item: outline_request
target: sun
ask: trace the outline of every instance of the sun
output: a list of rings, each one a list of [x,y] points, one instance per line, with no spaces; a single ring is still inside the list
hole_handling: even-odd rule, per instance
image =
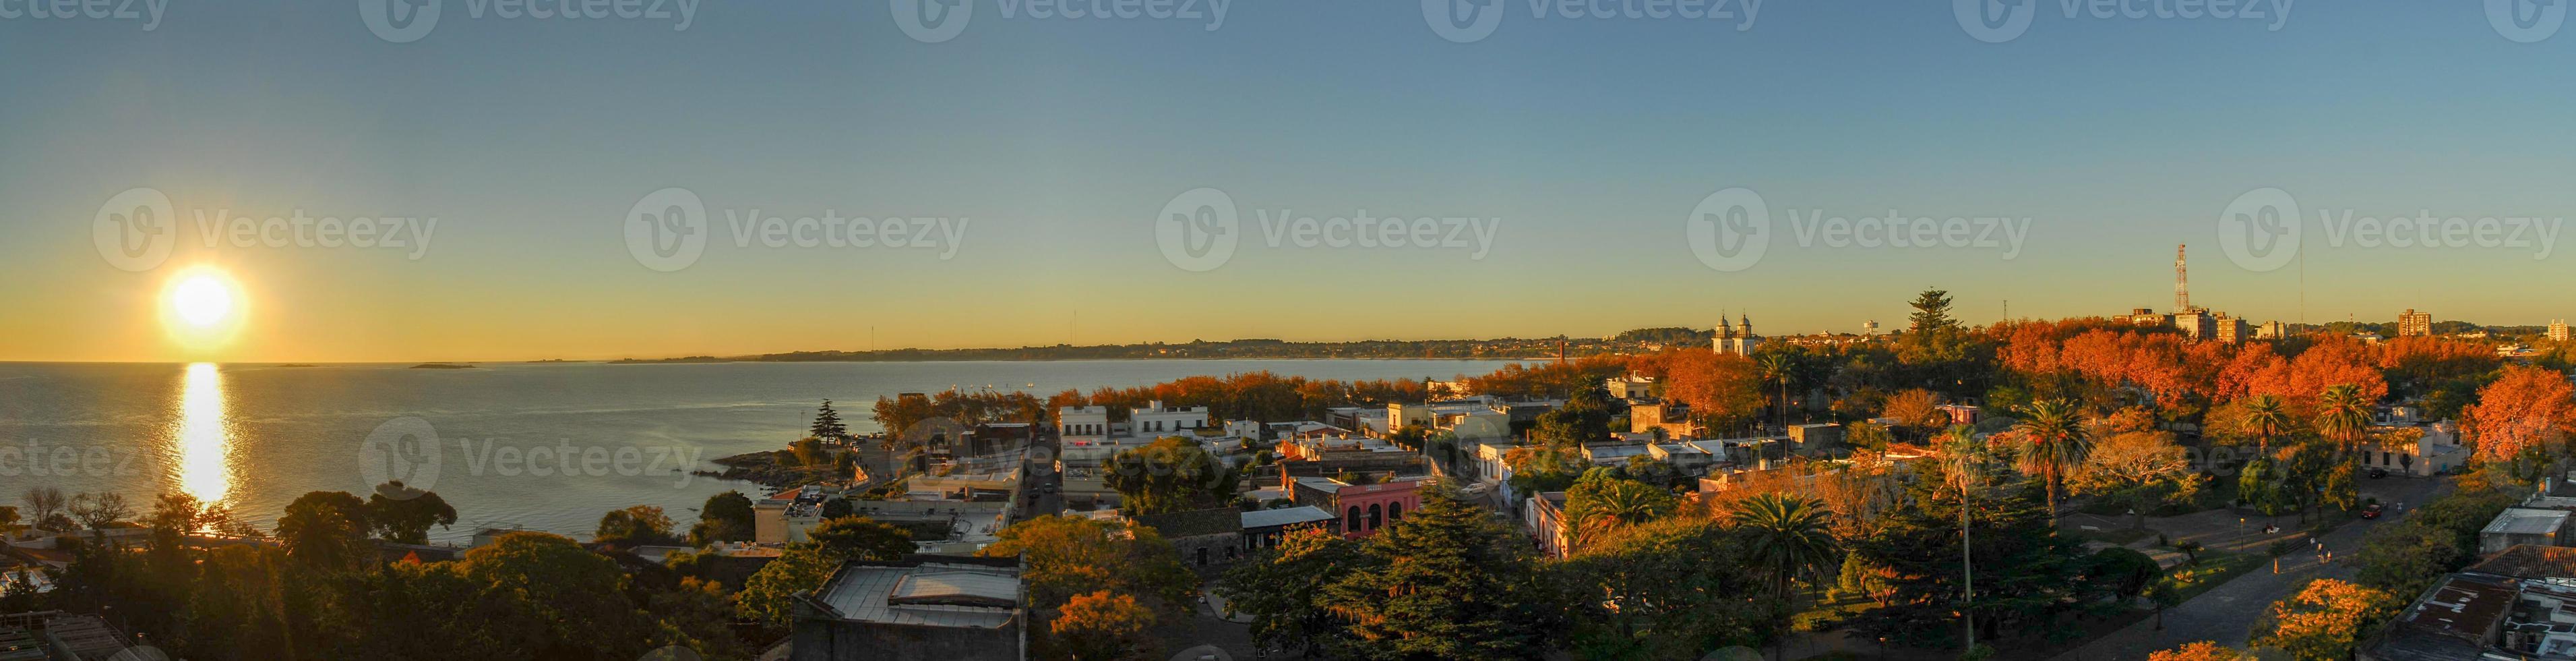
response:
[[[212,274],[200,273],[185,277],[176,284],[172,292],[172,305],[180,320],[188,325],[200,328],[214,327],[228,319],[233,309],[234,295],[229,286]]]
[[[198,266],[181,271],[167,280],[162,293],[161,316],[163,324],[171,339],[185,346],[197,349],[211,349],[228,343],[242,326],[247,301],[241,288],[228,273],[214,266]]]

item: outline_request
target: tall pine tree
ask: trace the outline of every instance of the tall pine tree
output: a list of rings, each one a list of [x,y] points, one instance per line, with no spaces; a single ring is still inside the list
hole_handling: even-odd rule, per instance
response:
[[[811,427],[810,435],[818,439],[833,442],[846,441],[849,437],[848,431],[829,399],[823,401]]]

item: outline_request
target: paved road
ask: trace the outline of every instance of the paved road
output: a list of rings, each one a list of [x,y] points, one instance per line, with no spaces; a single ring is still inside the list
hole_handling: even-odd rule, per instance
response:
[[[2316,578],[2351,579],[2356,572],[2349,562],[2366,532],[2383,521],[2355,521],[2328,534],[2323,542],[2336,553],[2336,563],[2320,566],[2315,555],[2300,550],[2280,558],[2279,574],[2262,567],[2167,611],[2163,631],[2156,630],[2153,616],[2058,657],[2055,661],[2138,661],[2155,651],[2172,649],[2187,643],[2206,640],[2237,648],[2245,647],[2250,628],[2266,608]],[[2362,493],[2387,503],[2406,502],[2409,510],[2448,489],[2447,479],[2392,479],[2365,483]],[[2219,543],[2203,542],[2217,548]]]

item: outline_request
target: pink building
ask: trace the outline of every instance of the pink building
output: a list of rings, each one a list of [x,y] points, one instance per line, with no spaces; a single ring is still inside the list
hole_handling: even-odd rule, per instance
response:
[[[1351,538],[1366,537],[1404,517],[1407,511],[1419,510],[1420,488],[1427,477],[1399,477],[1380,484],[1354,485],[1323,477],[1292,477],[1290,492],[1291,499],[1298,504],[1318,507],[1340,518],[1342,533]]]

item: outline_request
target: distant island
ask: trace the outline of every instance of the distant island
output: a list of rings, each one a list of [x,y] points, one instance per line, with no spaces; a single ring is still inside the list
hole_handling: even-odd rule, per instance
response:
[[[1480,340],[1377,340],[1346,342],[1291,342],[1273,339],[1250,339],[1113,345],[962,349],[901,349],[877,351],[810,351],[734,356],[695,356],[655,359],[622,359],[610,364],[656,364],[744,362],[898,362],[1151,359],[1393,359],[1520,360],[1556,357],[1561,348],[1568,357],[1639,352],[1662,346],[1657,342],[1620,335],[1610,338],[1511,338]],[[1680,339],[1688,343],[1706,342],[1706,330],[1692,338],[1685,329]]]
[[[307,368],[316,367],[319,365],[303,363],[285,363],[275,365],[275,367],[282,368]]]
[[[466,364],[444,363],[424,363],[412,366],[408,369],[476,369],[476,365]]]

